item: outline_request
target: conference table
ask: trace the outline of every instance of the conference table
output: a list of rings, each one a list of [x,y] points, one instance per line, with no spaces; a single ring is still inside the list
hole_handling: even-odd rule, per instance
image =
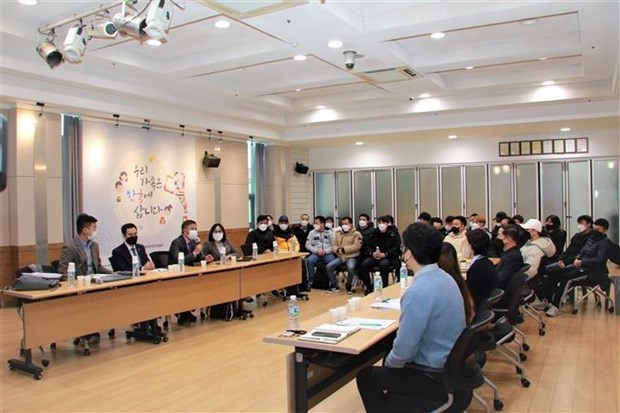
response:
[[[374,364],[383,358],[391,348],[398,328],[399,310],[370,308],[372,304],[377,302],[373,293],[361,299],[361,309],[357,311],[347,311],[347,317],[395,320],[392,324],[381,330],[362,329],[336,344],[299,340],[296,336],[290,337],[283,336],[284,331],[280,331],[263,338],[263,342],[292,346],[295,350],[286,356],[288,412],[306,412],[353,379],[362,368]],[[330,316],[327,312],[306,321],[302,320],[302,328],[308,331],[323,324],[330,324]],[[398,284],[383,289],[383,298],[399,298],[402,290]]]
[[[22,301],[20,310],[23,328],[23,339],[20,352],[24,359],[12,359],[8,361],[11,370],[20,370],[32,374],[36,380],[41,379],[43,369],[32,362],[32,348],[92,333],[176,313],[237,300],[256,294],[301,284],[301,261],[305,253],[282,252],[278,254],[260,254],[257,260],[220,263],[211,263],[205,267],[186,267],[184,271],[175,272],[154,270],[136,278],[69,288],[65,281],[56,290],[34,291],[3,290],[3,294],[14,297]]]

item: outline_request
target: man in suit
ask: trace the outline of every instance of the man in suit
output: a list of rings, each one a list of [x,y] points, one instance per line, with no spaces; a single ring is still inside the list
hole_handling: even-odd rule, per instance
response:
[[[120,228],[124,239],[124,243],[117,247],[112,252],[112,258],[111,263],[115,271],[131,271],[133,256],[137,256],[139,259],[141,269],[146,271],[155,269],[155,267],[152,261],[150,261],[145,249],[144,245],[137,243],[138,239],[138,231],[136,226],[132,223],[127,223]]]
[[[83,213],[78,216],[76,224],[77,230],[77,236],[73,239],[62,246],[61,255],[59,263],[58,272],[67,276],[67,269],[70,262],[75,262],[76,275],[85,275],[99,273],[109,274],[111,271],[102,266],[100,257],[98,244],[94,241],[97,231],[97,218]]]
[[[177,238],[172,241],[169,250],[169,264],[177,264],[179,251],[184,253],[184,261],[186,265],[192,265],[195,263],[199,263],[204,257],[202,252],[203,246],[198,236],[197,223],[192,220],[187,220],[182,223],[182,234]]]
[[[497,239],[502,242],[503,250],[500,261],[497,267],[498,287],[505,290],[510,280],[515,273],[524,267],[524,260],[518,245],[519,239],[519,232],[517,228],[514,224],[502,224],[498,232]]]
[[[184,252],[184,261],[186,265],[192,265],[199,262],[204,259],[203,250],[203,246],[198,236],[197,223],[192,220],[186,220],[181,224],[182,234],[177,238],[172,241],[169,250],[169,264],[178,264],[178,256],[180,252]],[[191,322],[196,322],[197,318],[189,310],[176,315],[178,318],[178,324],[181,325]]]

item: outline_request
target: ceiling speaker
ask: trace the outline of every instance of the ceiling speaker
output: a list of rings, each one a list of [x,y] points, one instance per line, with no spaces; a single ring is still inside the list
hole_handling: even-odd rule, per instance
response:
[[[308,173],[309,167],[304,165],[303,163],[296,162],[295,169],[294,169],[296,173],[303,174],[305,174],[304,175]]]
[[[208,168],[218,168],[221,161],[221,158],[218,157],[205,151],[205,155],[202,162],[203,166],[207,167]]]

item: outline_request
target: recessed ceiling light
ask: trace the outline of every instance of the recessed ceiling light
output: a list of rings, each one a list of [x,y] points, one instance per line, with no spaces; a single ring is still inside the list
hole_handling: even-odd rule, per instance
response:
[[[445,37],[445,33],[441,32],[435,32],[431,34],[430,37],[434,39],[441,39]]]
[[[294,90],[296,91],[294,92],[299,92],[303,89],[298,88]]]
[[[419,96],[419,98],[429,98],[431,95],[428,93],[421,93]]]
[[[566,127],[559,129],[563,132],[567,132],[571,131],[571,128]]]
[[[215,22],[214,25],[216,28],[225,29],[230,27],[230,23],[229,21],[224,19],[220,19]]]
[[[525,26],[530,25],[532,25],[538,22],[537,21],[536,19],[526,19],[521,21],[520,24]]]
[[[457,139],[458,137],[458,135],[449,135],[448,138],[451,139]]]
[[[325,106],[323,105],[319,105],[315,106],[315,110],[316,109],[318,110],[325,109]]]
[[[358,141],[359,142],[355,142],[355,145],[359,146],[364,145],[364,142]]]
[[[149,39],[145,42],[149,45],[152,46],[159,46],[163,43],[159,40],[155,39]]]
[[[18,3],[29,6],[35,5],[37,4],[37,0],[18,0]]]
[[[303,61],[307,59],[307,56],[302,54],[299,54],[294,56],[294,60],[299,61]]]
[[[464,69],[469,70],[470,70],[474,69],[474,66],[468,66]]]
[[[540,57],[539,59],[540,61],[544,61],[547,60],[547,57]]]
[[[340,48],[343,46],[343,42],[339,40],[333,40],[328,43],[328,47],[331,48],[335,49]]]
[[[555,81],[549,80],[545,80],[547,81],[543,81],[542,84],[544,86],[548,86],[555,85]]]

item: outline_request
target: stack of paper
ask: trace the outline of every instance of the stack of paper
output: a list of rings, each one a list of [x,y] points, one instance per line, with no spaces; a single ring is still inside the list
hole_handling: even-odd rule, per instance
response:
[[[347,318],[337,323],[341,326],[353,326],[366,329],[381,330],[393,324],[396,320],[383,319],[365,318]]]
[[[298,338],[299,340],[320,342],[330,344],[336,344],[352,334],[360,330],[360,327],[328,324],[323,324]]]
[[[400,310],[400,299],[398,298],[393,298],[389,299],[386,299],[379,302],[376,302],[372,304],[371,305],[372,308],[379,308],[396,310]]]

